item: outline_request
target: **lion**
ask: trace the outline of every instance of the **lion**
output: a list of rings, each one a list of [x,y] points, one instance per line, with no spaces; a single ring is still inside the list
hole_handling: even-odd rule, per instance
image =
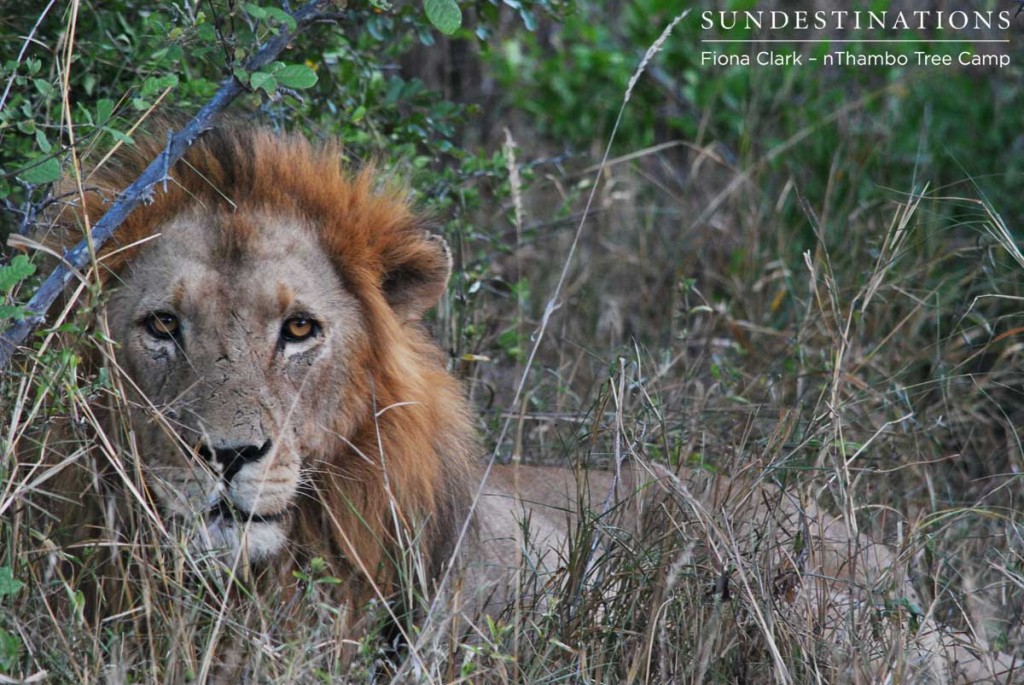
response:
[[[691,494],[701,474],[634,467],[619,475],[596,471],[583,478],[567,468],[484,466],[465,395],[422,320],[445,293],[453,258],[444,240],[418,215],[402,188],[381,183],[372,169],[354,173],[342,169],[335,144],[313,145],[304,136],[220,123],[197,140],[148,203],[132,213],[95,259],[108,299],[99,320],[115,349],[112,358],[91,361],[116,366],[126,379],[119,400],[98,413],[109,434],[121,434],[140,457],[141,491],[125,494],[116,507],[152,506],[170,538],[181,538],[189,555],[211,557],[223,567],[286,594],[313,561],[327,566],[333,601],[347,610],[340,634],[357,637],[370,604],[384,601],[399,633],[418,611],[408,589],[415,586],[429,607],[437,596],[454,612],[494,611],[508,601],[507,577],[533,549],[532,569],[556,577],[584,509],[620,516],[624,527],[636,529],[641,519],[682,518],[719,531],[719,513],[728,512],[745,532],[705,541],[725,568],[745,558],[725,540],[753,539],[752,521],[771,519],[782,614],[800,624],[824,595],[845,608],[866,605],[866,591],[896,567],[894,554],[814,507],[757,478],[719,479],[703,493]],[[82,201],[69,203],[43,240],[55,252],[75,244],[115,197],[164,149],[160,131],[137,139],[84,179]],[[97,500],[89,517],[76,504],[65,518],[81,546],[110,506]],[[929,644],[919,648],[946,676],[969,660],[963,652]],[[108,587],[100,587],[91,601],[97,616],[126,611]],[[105,471],[126,478],[117,447],[105,448]],[[59,491],[82,493],[89,469],[81,469]],[[849,563],[856,548],[861,563]]]
[[[470,504],[470,472],[478,453],[472,422],[459,383],[446,371],[444,358],[428,336],[420,317],[442,297],[452,267],[446,241],[430,231],[398,189],[378,189],[372,172],[350,175],[339,166],[336,147],[316,148],[299,135],[282,136],[263,129],[221,125],[207,132],[169,172],[170,182],[130,216],[96,258],[110,294],[105,310],[118,365],[130,382],[127,420],[140,447],[145,484],[163,514],[190,524],[190,549],[213,550],[243,566],[266,567],[283,560],[297,567],[312,556],[330,560],[347,600],[357,605],[378,594],[391,595],[398,577],[397,548],[415,538],[425,578],[437,578],[453,553]],[[49,240],[58,248],[78,241],[85,226],[162,151],[159,136],[142,136],[85,180],[84,204],[66,208]]]

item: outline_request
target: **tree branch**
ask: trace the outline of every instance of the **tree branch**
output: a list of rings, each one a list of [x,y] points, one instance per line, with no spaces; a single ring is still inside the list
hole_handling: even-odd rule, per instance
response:
[[[165,180],[167,171],[210,126],[214,117],[228,106],[246,88],[233,76],[224,80],[216,93],[179,132],[169,136],[165,151],[153,161],[136,180],[121,193],[111,207],[94,225],[91,232],[93,250],[98,251],[134,209],[155,191],[154,186]],[[70,281],[74,272],[86,266],[90,259],[89,240],[85,239],[65,254],[62,263],[55,268],[25,306],[27,316],[0,333],[0,369],[6,368],[16,350],[43,320],[47,311]],[[304,28],[327,17],[325,9],[332,4],[330,0],[312,0],[291,14],[297,25],[293,31],[284,30],[267,42],[244,63],[246,71],[253,71],[273,61]],[[330,14],[333,19],[338,14],[335,8]]]

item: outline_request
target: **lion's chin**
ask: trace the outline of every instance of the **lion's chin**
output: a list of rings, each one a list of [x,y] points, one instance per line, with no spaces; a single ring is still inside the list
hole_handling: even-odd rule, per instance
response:
[[[282,515],[257,515],[239,516],[237,511],[231,515],[217,507],[207,515],[205,522],[200,524],[191,541],[191,546],[197,551],[206,553],[213,552],[224,562],[232,566],[239,562],[244,563],[261,563],[274,557],[284,548],[287,538],[286,516]]]

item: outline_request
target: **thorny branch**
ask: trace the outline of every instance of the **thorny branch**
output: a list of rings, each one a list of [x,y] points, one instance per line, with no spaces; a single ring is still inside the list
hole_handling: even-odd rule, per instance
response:
[[[74,273],[85,267],[96,250],[100,249],[133,210],[156,191],[155,186],[166,180],[168,170],[210,126],[213,118],[245,90],[245,86],[232,76],[224,80],[216,93],[180,131],[169,135],[167,145],[163,153],[154,160],[137,179],[122,192],[108,210],[92,227],[91,236],[92,250],[89,238],[84,239],[64,255],[61,263],[54,269],[25,306],[26,316],[0,333],[0,369],[6,368],[16,350],[43,320],[48,309],[68,284]],[[308,26],[328,19],[336,19],[338,13],[331,0],[312,0],[291,14],[297,26],[291,31],[284,30],[263,45],[244,65],[246,70],[252,71],[270,63],[288,46],[295,36]]]

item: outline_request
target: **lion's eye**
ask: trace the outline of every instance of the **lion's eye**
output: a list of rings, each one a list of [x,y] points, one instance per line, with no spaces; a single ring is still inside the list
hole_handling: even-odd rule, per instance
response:
[[[160,312],[149,315],[145,320],[145,325],[147,330],[153,337],[165,340],[175,338],[180,332],[181,327],[180,320],[175,315],[164,312]]]
[[[288,319],[282,324],[281,335],[282,339],[286,342],[300,342],[308,339],[315,335],[319,329],[319,324],[313,319],[306,316],[298,315]]]

